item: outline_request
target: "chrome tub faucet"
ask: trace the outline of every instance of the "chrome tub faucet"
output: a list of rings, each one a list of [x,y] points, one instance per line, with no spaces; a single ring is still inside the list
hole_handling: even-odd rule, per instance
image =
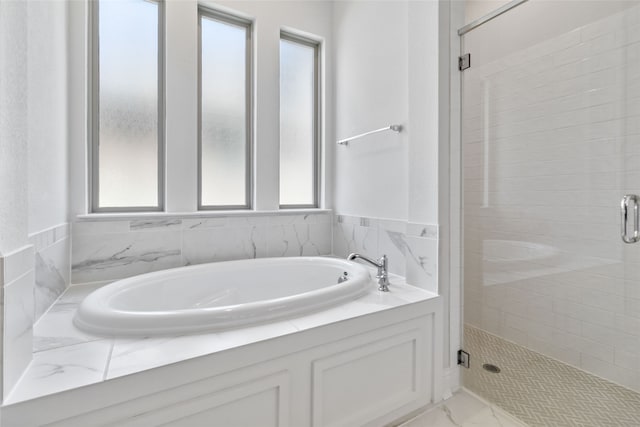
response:
[[[347,260],[352,261],[358,259],[360,259],[378,268],[376,277],[378,280],[378,290],[384,292],[389,292],[388,284],[389,286],[388,273],[388,258],[386,255],[382,255],[377,261],[360,254],[352,253],[347,258]]]

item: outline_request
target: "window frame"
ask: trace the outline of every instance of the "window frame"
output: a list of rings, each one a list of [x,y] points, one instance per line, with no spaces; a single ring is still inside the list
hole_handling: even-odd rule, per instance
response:
[[[253,53],[253,22],[249,20],[202,5],[198,4],[197,18],[198,22],[197,53],[198,71],[197,96],[198,100],[197,104],[197,211],[253,210],[254,190],[253,178],[254,174],[254,133],[253,122],[254,118],[253,73],[254,68]],[[245,133],[246,137],[245,148],[245,203],[241,205],[204,205],[202,198],[203,183],[202,170],[202,84],[203,80],[202,71],[202,17],[212,20],[244,28],[246,36],[245,41]]]
[[[314,156],[313,161],[313,203],[309,204],[280,204],[280,194],[278,204],[280,210],[295,209],[307,209],[320,207],[320,199],[322,180],[320,174],[321,174],[322,148],[321,144],[322,138],[322,82],[322,41],[316,40],[293,33],[285,30],[280,30],[280,41],[284,40],[290,42],[299,44],[310,47],[314,49],[314,71],[313,134],[313,146],[312,151]],[[278,172],[280,179],[280,166]]]
[[[88,44],[89,73],[88,96],[88,174],[89,178],[88,193],[88,210],[92,213],[152,212],[164,212],[166,207],[165,194],[165,169],[166,135],[165,131],[166,117],[165,108],[166,104],[165,59],[165,41],[166,33],[165,4],[164,0],[145,0],[158,4],[158,49],[157,94],[158,98],[157,113],[157,206],[133,206],[99,207],[99,159],[100,129],[99,125],[100,101],[100,54],[99,31],[99,4],[101,0],[89,0],[88,5],[89,19]]]

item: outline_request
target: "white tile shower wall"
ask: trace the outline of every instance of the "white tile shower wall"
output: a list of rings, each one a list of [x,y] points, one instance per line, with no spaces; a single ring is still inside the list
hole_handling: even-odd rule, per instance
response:
[[[409,223],[405,221],[342,215],[335,215],[333,227],[333,255],[345,257],[354,252],[377,258],[385,254],[389,257],[389,269],[391,273],[405,276],[408,283],[433,292],[438,292],[437,273],[438,232],[435,225]]]
[[[619,205],[622,194],[639,193],[640,127],[640,5],[482,66],[478,64],[465,72],[464,148],[464,310],[465,322],[633,389],[640,390],[640,366],[635,355],[640,354],[640,245],[624,245],[619,238]]]
[[[35,278],[34,301],[34,322],[38,320],[42,315],[64,291],[70,283],[71,261],[69,224],[65,223],[55,227],[30,235],[29,242],[35,247]]]
[[[179,217],[163,219],[102,221],[98,220],[83,220],[72,225],[72,283],[77,284],[120,279],[134,275],[169,268],[218,261],[267,257],[329,255],[331,251],[331,213],[327,211],[313,214],[291,214],[212,217]]]
[[[1,257],[2,272],[1,279],[3,296],[2,301],[3,321],[2,336],[2,390],[5,397],[14,386],[30,362],[32,357],[33,314],[34,306],[34,247],[30,245]]]

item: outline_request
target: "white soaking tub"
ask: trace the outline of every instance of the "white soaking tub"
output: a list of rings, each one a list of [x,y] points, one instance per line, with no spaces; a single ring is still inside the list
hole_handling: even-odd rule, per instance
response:
[[[74,318],[75,325],[88,332],[112,336],[135,335],[170,335],[211,330],[222,330],[310,312],[358,298],[374,285],[366,267],[350,261],[320,257],[255,259],[221,262],[178,268],[145,274],[117,281],[97,290],[84,299]],[[337,281],[345,272],[349,279],[341,283]]]

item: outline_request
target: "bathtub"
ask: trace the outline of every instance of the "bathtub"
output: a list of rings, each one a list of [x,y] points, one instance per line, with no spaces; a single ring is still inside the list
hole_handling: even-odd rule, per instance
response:
[[[199,425],[237,426],[371,426],[396,425],[415,411],[443,398],[443,297],[409,285],[402,277],[390,275],[390,292],[379,292],[366,267],[343,260],[324,258],[281,258],[217,263],[164,271],[115,282],[92,292],[93,286],[71,286],[35,327],[38,349],[16,386],[5,399],[0,414],[1,426],[35,427],[39,426],[80,427],[97,424],[122,426]],[[121,335],[143,330],[159,335],[102,339],[78,330],[71,322],[75,316],[77,323],[87,322],[105,333]],[[188,331],[206,326],[196,322],[204,322],[211,331],[165,334],[171,328]],[[345,270],[351,278],[342,284],[335,283]],[[258,323],[228,328],[234,321]],[[76,315],[81,305],[84,314]],[[314,313],[297,313],[309,309]]]
[[[221,262],[178,268],[145,274],[114,282],[97,290],[84,299],[74,317],[74,324],[79,328],[90,333],[113,336],[170,335],[230,329],[250,324],[268,321],[322,309],[358,298],[374,286],[367,267],[345,260],[321,257],[255,259]],[[348,280],[338,284],[338,279],[346,272]]]

